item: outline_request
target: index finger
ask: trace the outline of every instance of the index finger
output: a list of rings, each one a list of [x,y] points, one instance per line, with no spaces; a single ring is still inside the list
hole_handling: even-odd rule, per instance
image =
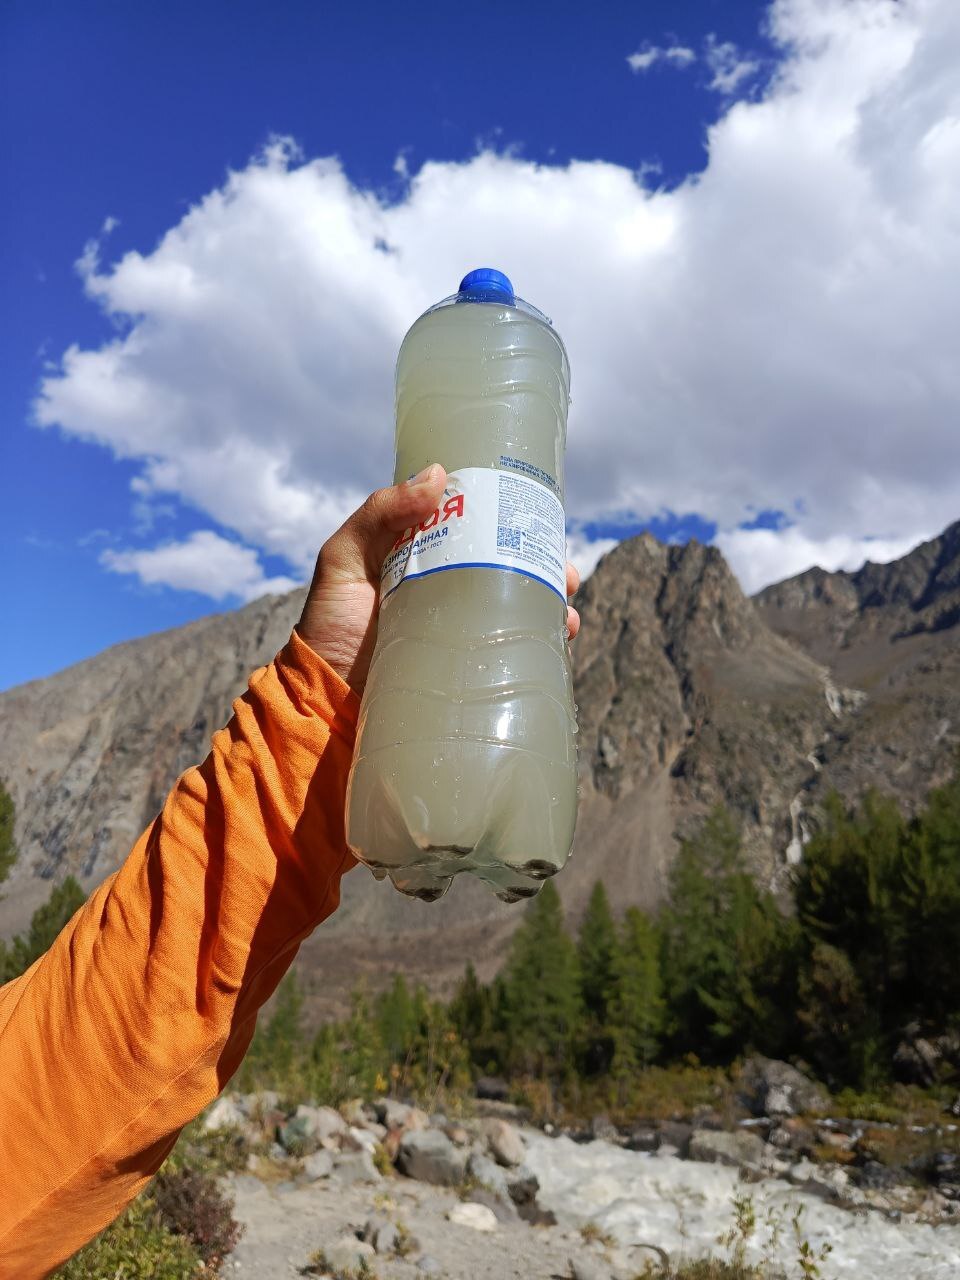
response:
[[[574,595],[580,584],[580,574],[572,562],[567,561],[566,566],[566,593],[568,597]]]

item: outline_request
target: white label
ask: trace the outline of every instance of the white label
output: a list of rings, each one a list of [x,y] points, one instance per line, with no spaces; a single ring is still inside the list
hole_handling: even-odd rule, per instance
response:
[[[405,581],[448,570],[471,567],[493,568],[522,574],[541,582],[565,600],[565,523],[562,502],[549,486],[555,484],[551,477],[523,462],[504,456],[500,468],[465,468],[450,474],[438,509],[416,527],[406,530],[398,539],[384,563],[381,576],[381,601]],[[547,483],[531,478],[527,471],[540,475]]]

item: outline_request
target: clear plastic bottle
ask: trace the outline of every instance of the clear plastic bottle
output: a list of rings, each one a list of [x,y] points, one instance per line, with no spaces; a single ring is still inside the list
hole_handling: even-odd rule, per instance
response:
[[[438,460],[449,472],[444,498],[434,515],[400,537],[384,565],[377,643],[364,695],[347,799],[347,839],[354,854],[405,894],[427,900],[440,898],[458,872],[475,874],[506,901],[533,896],[569,857],[576,817],[576,727],[566,632],[563,470],[570,371],[563,343],[545,316],[515,296],[508,278],[489,268],[467,274],[457,293],[424,313],[407,333],[398,357],[396,391],[396,481],[405,479]]]

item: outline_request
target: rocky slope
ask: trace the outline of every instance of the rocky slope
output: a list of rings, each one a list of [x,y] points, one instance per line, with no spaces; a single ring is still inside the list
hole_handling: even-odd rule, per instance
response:
[[[867,566],[857,574],[826,574],[816,569],[747,600],[716,548],[663,546],[648,534],[625,542],[605,557],[579,594],[583,628],[573,651],[581,734],[581,814],[573,861],[557,883],[575,914],[598,875],[616,886],[618,903],[653,903],[661,895],[676,842],[716,800],[723,800],[740,816],[754,869],[768,882],[781,883],[788,856],[797,857],[826,785],[853,796],[872,781],[914,804],[949,768],[960,716],[960,530],[960,524],[892,566]],[[52,677],[0,694],[0,775],[15,799],[20,857],[0,906],[0,937],[21,928],[55,880],[72,871],[88,889],[117,866],[180,772],[201,758],[250,672],[280,649],[302,605],[301,590],[115,648]],[[307,946],[305,960],[325,971],[327,991],[344,992],[359,974],[383,975],[399,965],[439,989],[449,987],[469,954],[489,977],[519,916],[473,884],[458,884],[440,904],[410,903],[360,869],[345,880],[343,908]]]
[[[863,691],[862,703],[853,722],[826,742],[805,784],[803,802],[813,816],[828,786],[849,797],[870,786],[894,793],[908,812],[920,804],[929,788],[944,781],[953,769],[960,740],[960,525],[957,521],[939,537],[921,545],[901,559],[884,565],[868,563],[855,573],[812,570],[765,589],[754,598],[757,614],[771,629],[828,667],[836,681]]]

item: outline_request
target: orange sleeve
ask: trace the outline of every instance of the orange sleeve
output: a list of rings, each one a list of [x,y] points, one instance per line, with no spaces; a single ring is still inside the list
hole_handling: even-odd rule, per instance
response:
[[[353,863],[345,845],[343,807],[359,702],[346,684],[295,634],[273,663],[255,673],[204,763],[182,775],[154,820],[117,872],[97,889],[48,950],[24,975],[0,989],[0,1276],[26,1280],[47,1275],[113,1219],[155,1174],[183,1126],[223,1089],[249,1046],[258,1009],[273,992],[305,937],[338,906],[340,877]]]

